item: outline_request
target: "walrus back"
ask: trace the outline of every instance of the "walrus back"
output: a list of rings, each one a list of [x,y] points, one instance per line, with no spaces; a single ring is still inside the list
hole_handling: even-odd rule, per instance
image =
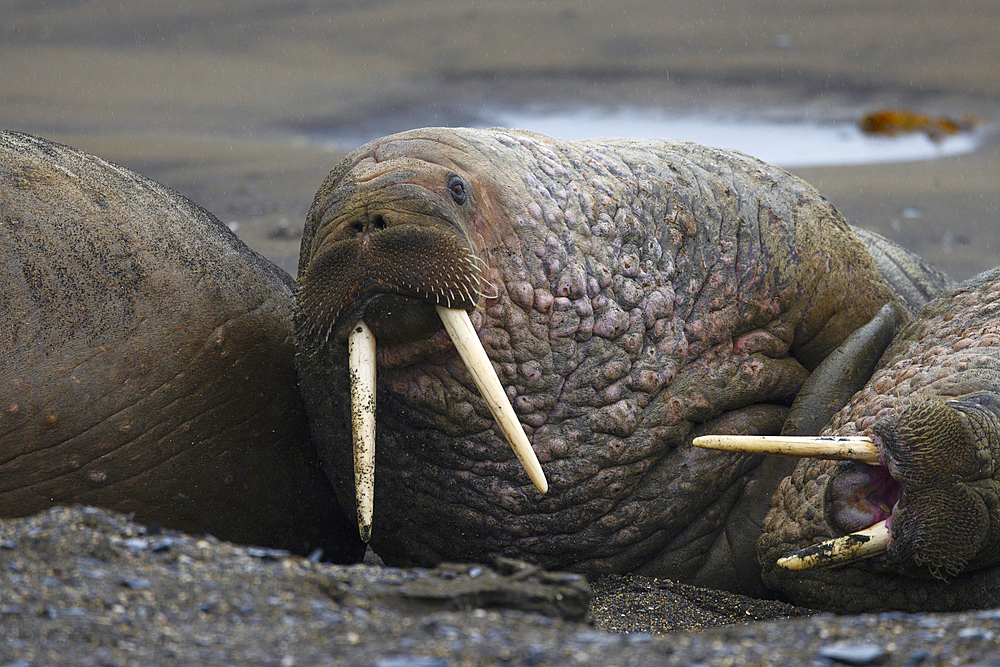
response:
[[[171,190],[121,167],[71,148],[15,132],[0,133],[0,299],[0,340],[4,354],[0,396],[0,516],[25,515],[55,504],[86,503],[135,514],[138,519],[242,542],[255,542],[302,551],[321,546],[330,554],[340,547],[323,532],[339,522],[335,501],[313,455],[292,365],[291,312],[292,279],[251,250],[209,212]]]

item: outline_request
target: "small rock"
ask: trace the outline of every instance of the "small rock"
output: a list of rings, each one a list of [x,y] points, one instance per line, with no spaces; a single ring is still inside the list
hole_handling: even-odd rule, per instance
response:
[[[291,554],[288,550],[260,547],[246,547],[246,552],[249,556],[269,561],[272,560],[279,560],[291,556]]]
[[[175,538],[165,537],[158,540],[150,545],[150,551],[154,553],[162,553],[168,551],[176,542]]]
[[[447,659],[431,656],[395,656],[376,661],[373,667],[448,667]]]
[[[822,659],[828,662],[837,662],[852,665],[868,665],[881,664],[887,656],[886,651],[880,646],[869,644],[841,644],[831,645],[821,648],[818,655]]]
[[[125,587],[134,590],[140,590],[149,588],[153,585],[149,580],[141,578],[121,578],[121,584]]]
[[[149,546],[148,540],[140,538],[129,538],[124,541],[125,547],[134,552],[145,551]]]
[[[977,627],[970,627],[968,628],[964,628],[958,631],[957,635],[961,638],[981,639],[982,640],[988,641],[993,639],[994,635],[992,631]]]

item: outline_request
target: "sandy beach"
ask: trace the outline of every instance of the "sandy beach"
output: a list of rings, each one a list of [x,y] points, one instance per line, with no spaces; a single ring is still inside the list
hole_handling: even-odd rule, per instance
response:
[[[181,191],[228,222],[252,246],[294,272],[298,231],[315,189],[343,153],[357,143],[328,141],[328,136],[371,137],[422,125],[461,125],[489,118],[489,108],[633,108],[691,114],[726,113],[752,117],[851,122],[878,108],[910,108],[921,113],[975,117],[987,125],[1000,121],[1000,10],[985,0],[950,3],[946,11],[930,0],[830,5],[814,0],[793,5],[759,0],[738,4],[629,1],[612,4],[504,2],[279,3],[269,0],[171,5],[145,0],[127,3],[94,0],[68,3],[22,3],[7,9],[0,33],[0,124],[73,145],[125,165]],[[947,159],[861,166],[813,167],[793,170],[820,189],[854,223],[896,239],[961,280],[993,265],[1000,242],[1000,145],[989,136],[975,153]]]
[[[413,127],[487,123],[495,110],[632,109],[691,115],[724,114],[789,122],[855,123],[866,113],[885,107],[978,120],[979,148],[961,156],[903,162],[792,168],[829,198],[851,222],[894,239],[961,280],[997,264],[1000,234],[1000,107],[1000,9],[991,0],[850,2],[751,0],[742,3],[623,0],[615,3],[412,0],[392,2],[336,2],[250,0],[165,3],[149,0],[44,0],[7,5],[0,29],[0,125],[78,147],[160,181],[208,208],[255,248],[294,275],[303,220],[318,186],[337,161],[360,140]],[[960,615],[823,616],[656,637],[644,634],[622,639],[571,620],[503,608],[486,612],[396,609],[379,587],[393,585],[373,568],[331,569],[298,559],[175,535],[162,553],[153,550],[158,538],[118,517],[56,510],[44,516],[0,524],[0,588],[21,602],[0,596],[0,664],[344,664],[437,666],[456,664],[768,664],[995,664],[1000,655],[1000,622],[995,612]],[[697,625],[665,625],[655,605],[673,605],[673,617],[701,618],[703,610],[731,614],[710,624],[785,617],[789,611],[752,612],[746,601],[719,602],[710,591],[695,616],[675,600],[670,582],[630,581],[596,590],[598,602],[611,597],[597,626],[627,632],[700,629]],[[178,575],[174,561],[198,570],[194,583]],[[241,567],[238,603],[226,568]],[[393,570],[392,581],[411,576]]]

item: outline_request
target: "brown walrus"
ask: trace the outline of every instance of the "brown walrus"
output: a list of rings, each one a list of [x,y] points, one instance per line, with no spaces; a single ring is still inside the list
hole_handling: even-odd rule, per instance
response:
[[[775,492],[758,547],[766,581],[798,603],[850,612],[884,609],[941,610],[995,606],[1000,598],[1000,387],[1000,269],[989,270],[931,301],[894,339],[867,385],[836,415],[821,435],[857,438],[871,443],[869,455],[844,456],[852,461],[805,459]],[[842,556],[834,554],[831,546],[840,541],[846,550]],[[834,570],[821,569],[834,561],[848,563]],[[793,562],[778,567],[781,557]]]
[[[378,139],[352,152],[328,175],[307,218],[298,271],[297,364],[315,439],[342,504],[358,501],[360,531],[389,564],[409,565],[510,556],[596,575],[630,571],[765,596],[755,545],[772,494],[795,463],[743,454],[708,452],[691,446],[694,436],[711,433],[778,433],[787,422],[803,422],[789,407],[811,372],[853,332],[871,323],[887,344],[896,322],[949,283],[939,272],[913,261],[913,274],[892,275],[893,286],[915,299],[905,309],[877,267],[907,253],[882,245],[876,259],[833,207],[805,182],[748,156],[681,142],[646,140],[561,141],[524,131],[427,128]],[[858,383],[833,381],[839,399],[806,401],[827,419]],[[869,372],[881,349],[867,353]],[[481,376],[496,373],[494,388]]]
[[[2,373],[0,380],[0,516],[23,516],[57,504],[85,503],[134,514],[138,520],[237,541],[308,553],[319,548],[334,560],[356,560],[365,546],[347,526],[310,442],[295,379],[291,319],[293,282],[286,274],[243,244],[218,219],[180,195],[126,169],[71,148],[12,131],[0,135],[0,254]]]

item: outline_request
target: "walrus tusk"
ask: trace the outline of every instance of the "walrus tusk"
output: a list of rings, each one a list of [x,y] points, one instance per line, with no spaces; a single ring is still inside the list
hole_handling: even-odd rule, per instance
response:
[[[879,465],[878,450],[870,438],[859,436],[848,437],[774,436],[713,435],[694,438],[693,444],[699,447],[724,451],[754,454],[764,454],[791,457],[805,457],[836,460],[852,460],[874,465]]]
[[[694,438],[693,444],[699,447],[723,451],[791,457],[804,457],[834,460],[849,460],[862,462],[871,465],[880,465],[878,450],[870,438],[862,436],[847,437],[843,436],[817,437],[809,436],[770,436],[710,435]],[[886,552],[890,532],[886,520],[866,529],[816,544],[778,559],[777,565],[786,569],[795,571],[831,567],[864,559]]]
[[[863,530],[816,544],[779,559],[777,565],[786,569],[795,571],[829,567],[841,565],[875,556],[886,551],[890,532],[886,520]]]
[[[520,462],[537,489],[543,493],[547,492],[548,486],[539,462],[508,399],[466,311],[462,309],[448,308],[438,305],[437,310],[451,339],[490,410]]]
[[[351,406],[354,455],[355,484],[359,532],[363,541],[368,542],[371,536],[373,518],[375,426],[376,393],[375,384],[375,339],[370,329],[363,321],[359,321],[353,328],[348,340],[351,393]]]
[[[370,540],[373,522],[375,425],[376,391],[375,386],[375,339],[370,329],[362,320],[353,327],[348,339],[355,483],[359,532],[365,543]],[[548,486],[540,465],[477,335],[466,311],[438,306],[438,312],[454,344],[511,447],[535,486],[543,493],[547,492]]]

